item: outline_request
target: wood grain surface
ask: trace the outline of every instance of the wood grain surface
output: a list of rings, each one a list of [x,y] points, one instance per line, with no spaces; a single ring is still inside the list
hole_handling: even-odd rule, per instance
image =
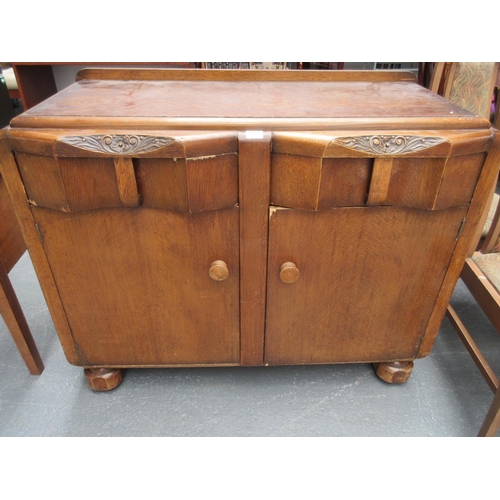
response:
[[[69,212],[107,208],[133,207],[142,204],[146,207],[171,209],[180,211],[197,212],[235,206],[238,202],[238,161],[235,153],[205,156],[197,158],[171,158],[87,157],[49,157],[16,152],[18,164],[31,205]]]
[[[0,170],[0,259],[7,273],[9,272],[26,250],[26,246],[10,199]]]
[[[43,292],[67,359],[71,363],[77,365],[81,363],[78,351],[64,311],[63,305],[41,242],[28,202],[25,189],[7,139],[7,132],[4,128],[0,133],[0,160],[2,175],[5,180],[8,192],[16,212],[19,224]]]
[[[26,245],[5,184],[1,174],[1,163],[0,166],[0,313],[30,373],[34,375],[40,375],[45,368],[19,302],[8,276],[9,272],[26,250]]]
[[[272,210],[270,218],[268,285],[265,361],[270,364],[294,364],[404,360],[414,358],[442,284],[448,261],[456,243],[456,238],[467,207],[459,207],[437,212],[389,207],[334,209],[317,213],[290,209]],[[293,261],[300,270],[300,278],[293,284],[283,283],[279,277],[281,264]]]
[[[240,241],[240,263],[241,283],[240,287],[241,341],[241,365],[261,365],[264,361],[264,340],[266,316],[266,295],[267,291],[266,278],[268,243],[270,180],[271,146],[271,134],[266,133],[259,139],[249,139],[242,132],[239,136]]]
[[[414,74],[409,71],[316,71],[290,70],[285,71],[263,70],[219,70],[215,71],[199,69],[195,70],[159,69],[134,69],[116,68],[112,69],[94,68],[87,68],[78,72],[76,80],[133,80],[142,81],[146,80],[157,81],[163,81],[167,80],[178,81],[288,81],[296,82],[301,81],[407,81],[416,82]]]
[[[403,123],[405,128],[489,128],[487,120],[479,118],[413,82],[398,75],[392,78],[378,72],[362,72],[350,76],[343,72],[331,72],[327,75],[307,75],[297,71],[297,81],[291,72],[277,72],[273,75],[264,76],[266,72],[255,71],[228,73],[228,79],[220,72],[187,71],[158,73],[154,71],[140,73],[114,72],[116,78],[137,74],[137,80],[97,79],[82,79],[48,100],[29,110],[12,121],[12,127],[39,128],[64,127],[120,127],[129,128],[140,125],[141,129],[180,129],[184,128],[240,130],[244,127],[263,129],[325,130],[336,127],[349,128],[350,124],[357,128],[396,128]],[[146,112],[151,102],[155,103],[154,112]],[[103,70],[96,70],[95,78],[104,75]]]
[[[449,118],[451,114],[474,121],[474,115],[421,87],[410,82],[262,82],[184,81],[180,82],[130,81],[84,81],[70,86],[52,98],[24,113],[24,119],[35,116],[84,117],[118,117],[122,118],[143,117],[194,117],[198,119],[205,117],[252,118],[332,118],[395,117],[423,117],[431,115],[435,118]],[[151,101],[155,103],[153,113],[145,113]],[[111,99],[114,106],[105,105]],[[11,125],[16,127],[16,118]]]
[[[239,274],[238,208],[195,214],[187,214],[155,209],[105,209],[67,214],[59,211],[33,207],[32,211],[41,233],[44,247],[83,365],[139,365],[234,363],[239,361]],[[224,260],[229,270],[229,277],[218,283],[209,277],[210,264],[216,260]]]
[[[483,166],[473,194],[473,199],[468,211],[456,246],[454,250],[436,302],[418,353],[418,357],[424,357],[430,354],[433,345],[455,286],[458,280],[466,258],[472,246],[477,243],[478,223],[483,220],[482,216],[486,208],[486,203],[490,199],[489,195],[498,178],[500,163],[500,134],[493,130],[493,141]]]
[[[367,205],[372,206],[384,205],[387,199],[389,187],[391,180],[391,176],[394,160],[391,158],[379,158],[374,161],[371,178],[368,198],[367,201]]]
[[[33,375],[40,375],[44,369],[44,365],[26,320],[20,304],[1,260],[0,261],[0,314],[4,321],[29,371]]]
[[[138,191],[133,160],[129,158],[115,158],[114,161],[115,172],[118,186],[119,195],[123,206],[131,208],[132,207],[136,207],[140,205],[140,196]]]

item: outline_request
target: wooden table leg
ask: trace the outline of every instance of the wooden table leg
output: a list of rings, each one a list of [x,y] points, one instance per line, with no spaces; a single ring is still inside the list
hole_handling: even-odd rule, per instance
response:
[[[491,405],[486,417],[480,430],[477,437],[494,437],[497,433],[500,426],[500,387],[496,391],[494,399]]]
[[[2,262],[0,260],[0,313],[3,318],[26,365],[32,375],[39,375],[44,371],[44,366],[36,345],[30,331],[24,315],[6,271]]]

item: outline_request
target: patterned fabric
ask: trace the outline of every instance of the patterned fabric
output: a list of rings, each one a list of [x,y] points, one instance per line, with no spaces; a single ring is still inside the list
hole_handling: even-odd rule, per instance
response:
[[[498,204],[500,197],[496,192],[493,196],[493,198],[492,203],[489,210],[487,218],[482,231],[481,238],[485,238],[491,227],[493,220]]]
[[[462,62],[457,64],[457,69],[452,84],[449,99],[450,101],[475,114],[484,117],[489,117],[492,99],[492,95],[490,95],[491,84],[493,77],[494,63],[482,62]]]
[[[491,251],[491,253],[500,253],[500,237],[499,237],[496,242],[494,246]]]
[[[472,259],[500,294],[500,253],[484,254],[477,252],[473,254]]]

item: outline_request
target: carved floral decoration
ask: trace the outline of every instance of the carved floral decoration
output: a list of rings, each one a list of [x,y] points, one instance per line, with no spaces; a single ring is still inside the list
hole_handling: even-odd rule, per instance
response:
[[[78,148],[99,153],[118,154],[135,154],[146,153],[167,146],[175,141],[171,138],[150,136],[138,135],[122,135],[114,134],[112,135],[101,135],[79,136],[64,137],[60,139],[61,142]]]
[[[350,149],[372,154],[403,154],[415,152],[432,147],[445,142],[445,139],[438,137],[432,137],[393,135],[378,135],[376,136],[368,136],[344,137],[336,138],[333,142]]]

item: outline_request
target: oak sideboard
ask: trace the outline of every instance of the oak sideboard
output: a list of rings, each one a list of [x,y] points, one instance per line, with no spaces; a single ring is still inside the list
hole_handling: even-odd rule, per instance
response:
[[[401,383],[409,377],[415,359],[429,355],[465,257],[474,244],[498,173],[498,141],[488,123],[418,85],[410,72],[162,70],[88,69],[81,71],[73,85],[14,119],[1,133],[0,164],[40,283],[68,361],[84,368],[91,389],[110,390],[121,382],[126,367],[170,367],[374,363],[376,373],[386,382]]]

